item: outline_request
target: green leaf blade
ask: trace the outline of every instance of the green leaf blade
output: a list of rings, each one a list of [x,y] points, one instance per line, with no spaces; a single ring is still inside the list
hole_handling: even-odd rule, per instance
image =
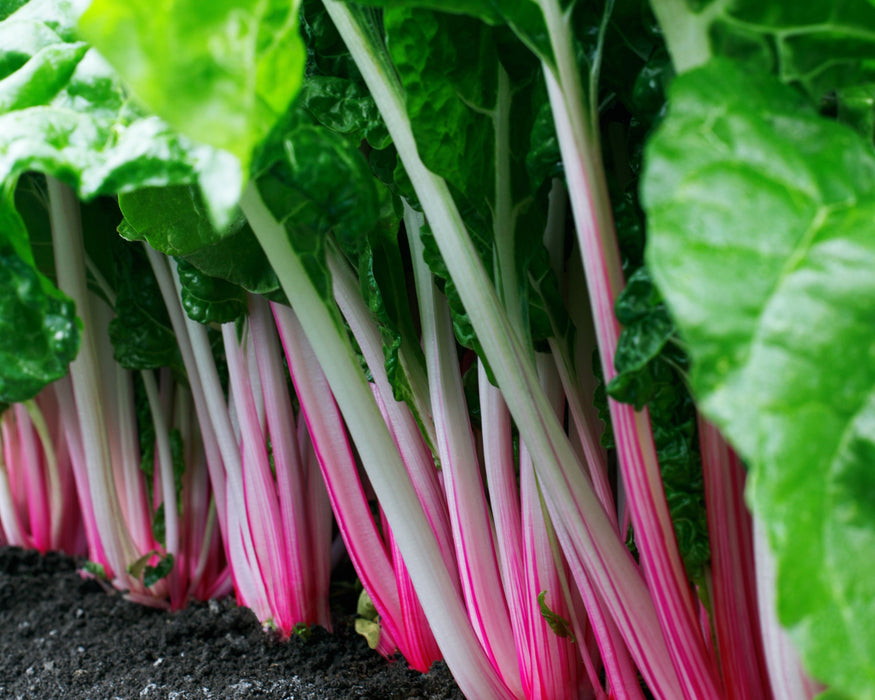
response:
[[[185,134],[235,156],[246,174],[255,148],[285,112],[301,84],[305,55],[297,26],[298,3],[279,0],[204,3],[193,0],[175,0],[157,9],[152,2],[138,1],[119,4],[110,0],[95,0],[79,21],[81,32],[114,64],[142,102]]]
[[[132,101],[119,79],[103,58],[76,35],[75,24],[86,3],[31,0],[0,22],[0,179],[7,187],[27,170],[51,175],[74,187],[81,199],[134,190],[141,187],[197,182],[204,191],[215,219],[224,220],[239,194],[243,177],[236,159],[227,153],[195,144],[171,130],[165,121],[144,114]]]
[[[875,537],[875,510],[868,507],[875,386],[875,345],[871,329],[875,311],[875,152],[848,128],[823,119],[778,82],[745,73],[725,62],[714,62],[679,78],[674,86],[671,112],[650,145],[643,193],[650,226],[647,261],[693,358],[690,379],[701,409],[716,422],[752,466],[749,495],[757,515],[765,524],[778,566],[778,611],[813,675],[860,698],[875,698],[875,576],[860,562],[869,561]]]
[[[80,345],[81,323],[76,316],[74,303],[50,283],[35,267],[22,220],[6,199],[0,201],[0,403],[14,403],[31,399],[47,384],[66,375],[69,363],[76,357]]]

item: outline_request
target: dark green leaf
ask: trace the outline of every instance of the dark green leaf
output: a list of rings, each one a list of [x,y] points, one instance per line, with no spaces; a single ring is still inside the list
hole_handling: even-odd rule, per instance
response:
[[[324,254],[325,236],[332,231],[340,247],[351,257],[356,258],[368,243],[368,236],[380,220],[380,206],[375,183],[363,155],[343,137],[324,128],[313,126],[302,126],[287,135],[285,145],[286,157],[258,180],[258,187],[267,205],[286,228],[291,242],[303,259],[309,275],[325,300],[333,300]]]
[[[119,267],[118,284],[115,303],[115,316],[109,325],[109,334],[114,350],[114,358],[124,368],[137,370],[171,367],[180,376],[184,374],[181,356],[163,298],[151,268],[142,250],[135,246],[124,246],[116,262]]]
[[[126,218],[119,230],[122,236],[130,240],[144,240],[157,250],[166,254],[181,257],[207,275],[221,279],[257,294],[273,294],[279,289],[278,281],[251,229],[239,210],[235,209],[230,224],[219,230],[213,225],[198,191],[190,186],[173,187],[149,188],[121,195],[118,202]]]
[[[204,324],[220,324],[236,320],[247,313],[246,293],[239,287],[223,280],[204,274],[190,263],[180,259],[177,268],[181,285],[181,301],[186,314],[192,319]]]
[[[144,567],[142,579],[145,586],[150,587],[154,585],[159,581],[169,575],[173,568],[174,562],[174,556],[170,553],[166,553],[155,566],[147,565]]]
[[[638,411],[650,401],[658,385],[654,378],[655,362],[675,330],[658,292],[651,282],[647,269],[643,266],[630,277],[626,287],[618,299],[615,308],[616,317],[624,326],[620,336],[614,362],[617,374],[606,389],[612,398],[635,406]]]
[[[23,222],[8,199],[4,197],[0,199],[0,402],[13,403],[33,398],[45,385],[65,375],[69,364],[76,357],[80,342],[81,322],[76,318],[74,303],[58,290],[36,269]]]
[[[373,99],[362,82],[339,77],[327,76],[312,76],[306,80],[302,89],[301,99],[304,107],[320,124],[336,132],[352,137],[358,141],[365,140],[375,149],[385,149],[391,142],[386,127]]]

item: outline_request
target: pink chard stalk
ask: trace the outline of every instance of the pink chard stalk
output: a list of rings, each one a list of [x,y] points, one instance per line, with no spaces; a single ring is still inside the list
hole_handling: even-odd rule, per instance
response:
[[[91,572],[107,578],[131,598],[149,605],[181,607],[195,594],[207,597],[223,590],[205,577],[222,580],[221,551],[217,549],[217,533],[210,520],[210,485],[199,473],[198,435],[185,413],[190,412],[184,392],[165,371],[159,384],[151,370],[141,372],[155,434],[153,482],[149,485],[140,467],[140,452],[132,373],[115,363],[107,329],[113,313],[108,304],[87,289],[78,204],[71,190],[49,177],[50,212],[60,287],[75,301],[84,326],[83,347],[70,370],[70,377],[51,385],[57,400],[57,410],[63,434],[57,431],[55,452],[68,453],[84,523]],[[189,427],[181,432],[187,445],[177,459],[188,462],[182,484],[190,487],[179,501],[170,431],[187,423]],[[111,302],[114,294],[102,283],[104,296]],[[180,502],[188,507],[180,514]]]
[[[81,555],[86,553],[85,533],[76,494],[70,454],[62,434],[62,424],[54,387],[45,388],[34,400],[11,406],[0,419],[0,460],[0,530],[6,544],[41,551],[60,551],[73,555]]]

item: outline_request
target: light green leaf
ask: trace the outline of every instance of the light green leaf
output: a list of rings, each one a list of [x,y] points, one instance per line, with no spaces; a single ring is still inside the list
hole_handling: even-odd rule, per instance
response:
[[[240,173],[234,158],[213,149],[197,145],[173,132],[166,123],[153,116],[147,116],[132,103],[115,73],[93,49],[75,37],[75,20],[87,2],[32,0],[0,22],[0,180],[8,188],[22,172],[36,171],[55,176],[76,188],[80,197],[87,200],[100,194],[127,191],[145,186],[178,183],[199,183],[215,216],[221,220],[234,203],[241,185]]]
[[[799,647],[808,668],[817,677],[859,699],[875,698],[875,577],[870,561],[875,545],[875,243],[875,154],[870,144],[848,128],[820,117],[797,92],[771,78],[746,73],[720,60],[679,77],[671,90],[670,113],[650,143],[643,192],[649,220],[648,265],[670,308],[692,358],[690,380],[701,409],[718,424],[752,467],[749,496],[768,533],[778,564],[778,614]]]
[[[110,0],[95,0],[79,21],[82,33],[113,64],[142,103],[173,125],[179,131],[236,157],[244,174],[248,173],[253,151],[287,110],[302,81],[305,55],[297,20],[299,2],[284,0],[248,0],[205,2],[198,0],[169,0],[158,5],[148,0],[131,0],[121,3]]]

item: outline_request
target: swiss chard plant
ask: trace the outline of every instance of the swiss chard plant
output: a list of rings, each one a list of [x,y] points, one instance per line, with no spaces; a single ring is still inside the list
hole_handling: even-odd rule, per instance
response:
[[[871,554],[875,527],[869,475],[872,451],[872,184],[875,171],[875,7],[869,2],[700,0],[361,1],[111,2],[29,0],[0,4],[0,403],[15,404],[3,417],[0,516],[4,540],[41,548],[87,546],[92,565],[137,599],[172,603],[232,588],[263,622],[286,635],[306,624],[330,625],[327,603],[333,516],[364,589],[358,627],[385,656],[398,650],[421,671],[442,656],[470,698],[746,698],[875,697]],[[73,478],[79,499],[68,504],[62,484]]]

